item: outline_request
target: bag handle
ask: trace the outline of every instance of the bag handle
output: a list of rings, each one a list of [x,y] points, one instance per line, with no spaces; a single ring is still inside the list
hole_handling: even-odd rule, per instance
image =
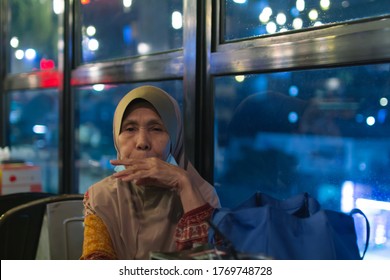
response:
[[[349,215],[352,216],[355,214],[359,214],[363,216],[366,222],[366,240],[364,249],[362,254],[361,259],[363,259],[365,255],[368,248],[370,236],[370,227],[368,219],[364,213],[359,209],[357,208],[355,208],[350,211]]]

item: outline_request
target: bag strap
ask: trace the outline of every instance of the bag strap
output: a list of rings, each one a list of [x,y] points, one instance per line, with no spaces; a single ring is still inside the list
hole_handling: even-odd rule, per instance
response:
[[[368,248],[370,236],[370,225],[368,219],[364,213],[359,209],[357,208],[355,208],[351,210],[349,215],[352,216],[355,214],[359,214],[363,216],[366,222],[366,240],[365,245],[361,259],[363,259],[365,255]]]

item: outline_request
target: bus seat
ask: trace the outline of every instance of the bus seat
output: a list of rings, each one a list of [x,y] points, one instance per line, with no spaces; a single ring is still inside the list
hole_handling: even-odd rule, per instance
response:
[[[36,258],[37,249],[40,237],[43,219],[47,205],[60,201],[75,200],[82,200],[84,195],[78,194],[64,194],[62,195],[55,195],[35,200],[12,208],[4,213],[0,218],[0,259],[5,260],[9,259],[18,260],[32,260]]]
[[[82,251],[84,228],[84,223],[82,196],[79,200],[62,201],[48,204],[47,207],[47,223],[49,243],[50,259],[61,260],[76,260],[80,258]]]
[[[0,215],[4,214],[4,213],[12,208],[38,199],[45,198],[50,196],[54,196],[55,194],[50,193],[38,192],[22,192],[20,193],[15,193],[3,195],[0,196]]]

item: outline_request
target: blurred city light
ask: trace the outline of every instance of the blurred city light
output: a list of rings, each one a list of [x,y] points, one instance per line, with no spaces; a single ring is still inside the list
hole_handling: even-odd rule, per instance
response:
[[[90,39],[88,42],[88,46],[89,50],[94,51],[98,50],[99,48],[99,44],[98,40],[97,40],[93,38],[94,39]]]
[[[341,4],[343,8],[348,8],[350,5],[349,1],[343,1]]]
[[[290,112],[288,115],[288,121],[291,123],[296,123],[298,120],[298,114],[295,112]]]
[[[93,26],[91,25],[87,27],[86,30],[86,34],[91,37],[95,35],[96,33],[96,28]]]
[[[53,60],[49,59],[46,59],[44,58],[40,60],[40,67],[42,70],[46,70],[53,69],[55,68],[55,64]]]
[[[324,10],[328,10],[330,6],[330,0],[321,0],[320,3],[321,8]]]
[[[25,54],[24,55],[24,51],[19,49],[20,50],[16,50],[15,53],[15,58],[19,60],[23,59]]]
[[[298,96],[299,90],[297,86],[292,85],[291,87],[290,85],[289,91],[289,95],[294,97]]]
[[[239,82],[243,82],[245,80],[245,76],[243,75],[236,75],[235,78],[236,81]]]
[[[271,8],[269,7],[265,7],[261,13],[260,12],[259,18],[260,22],[265,23],[269,21],[272,14],[273,13]]]
[[[149,44],[145,43],[139,43],[137,47],[138,53],[142,54],[146,54],[150,52],[150,48],[151,49]]]
[[[367,125],[372,126],[375,124],[375,118],[372,116],[368,116],[370,117],[367,117],[366,121]]]
[[[379,100],[380,105],[384,107],[388,105],[388,99],[384,97],[380,98],[380,102]]]
[[[53,12],[58,15],[64,13],[64,0],[53,0]]]
[[[11,47],[16,48],[19,46],[19,41],[17,37],[12,37],[10,41],[10,43]]]
[[[36,51],[33,49],[30,48],[26,50],[25,53],[25,58],[29,60],[32,60],[36,58]]]
[[[45,134],[47,130],[47,127],[44,125],[34,125],[33,128],[33,132],[37,134]]]
[[[174,29],[178,29],[182,28],[183,24],[182,14],[180,12],[176,11],[172,13],[172,26]]]
[[[354,183],[351,181],[346,181],[342,184],[341,191],[341,211],[346,212],[350,212],[354,207]]]
[[[279,25],[283,25],[285,24],[287,19],[285,14],[283,13],[278,13],[276,17],[276,21]]]
[[[372,209],[381,210],[385,210],[390,211],[390,202],[378,201],[369,199],[359,198],[356,201],[356,206],[361,209],[368,209],[368,208]]]
[[[132,0],[123,0],[123,6],[126,8],[130,8],[132,5]]]
[[[309,12],[309,15],[308,15],[310,19],[310,20],[314,21],[317,20],[318,16],[318,14],[317,10],[313,9]]]
[[[293,21],[293,25],[294,29],[301,29],[303,26],[303,22],[301,18],[295,18]]]
[[[297,0],[296,3],[296,7],[298,11],[303,11],[305,8],[305,1],[303,0]]]
[[[267,22],[266,29],[269,34],[272,34],[276,32],[277,30],[277,25],[272,21],[268,23]]]
[[[105,85],[103,84],[95,84],[92,86],[95,91],[100,92],[104,90],[105,89]]]

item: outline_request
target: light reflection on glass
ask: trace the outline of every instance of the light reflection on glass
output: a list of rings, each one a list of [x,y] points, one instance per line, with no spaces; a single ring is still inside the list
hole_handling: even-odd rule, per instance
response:
[[[180,49],[183,45],[183,1],[170,0],[168,1],[160,1],[125,0],[121,1],[92,1],[81,6],[81,25],[79,26],[81,35],[82,63],[116,59]],[[101,18],[109,18],[109,24],[105,21]]]
[[[372,17],[387,15],[390,13],[390,7],[387,0],[363,0],[358,2],[354,1],[342,1],[341,3],[327,0],[316,1],[294,0],[289,1],[281,0],[270,1],[258,0],[248,1],[243,5],[237,6],[237,3],[230,0],[224,0],[225,8],[222,10],[226,13],[222,17],[225,27],[224,29],[223,40],[228,41],[245,38],[251,38],[255,36],[259,36],[292,30],[297,30],[310,27],[349,21]],[[280,25],[278,29],[266,27],[269,22],[274,22]]]
[[[64,8],[64,0],[43,1],[29,0],[18,1],[9,0],[9,17],[10,21],[7,25],[7,34],[10,45],[14,49],[18,48],[14,55],[9,56],[9,72],[13,74],[16,73],[22,73],[36,71],[40,70],[39,64],[42,59],[48,59],[53,61],[56,66],[58,66],[58,58],[62,53],[62,49],[58,48],[58,42],[62,39],[63,29],[61,28]]]

